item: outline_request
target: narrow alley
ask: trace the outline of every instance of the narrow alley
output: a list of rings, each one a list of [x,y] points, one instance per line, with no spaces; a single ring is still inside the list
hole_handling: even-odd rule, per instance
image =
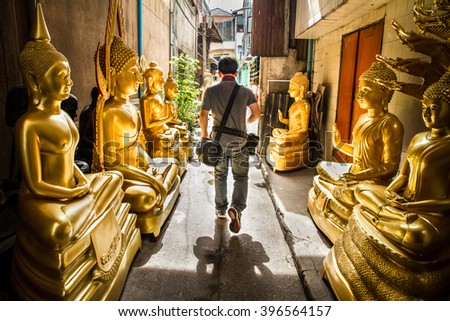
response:
[[[290,250],[279,224],[273,203],[268,193],[261,170],[256,168],[254,163],[250,171],[248,208],[243,212],[242,229],[238,234],[231,233],[228,228],[229,220],[216,219],[214,215],[214,195],[213,168],[193,162],[189,167],[182,181],[180,199],[166,229],[157,242],[153,242],[144,236],[142,249],[135,259],[120,300],[259,300],[307,300],[306,296]]]

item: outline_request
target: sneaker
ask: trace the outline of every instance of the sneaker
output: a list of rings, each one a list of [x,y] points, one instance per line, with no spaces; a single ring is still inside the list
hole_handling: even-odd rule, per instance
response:
[[[220,210],[215,209],[217,210],[215,212],[216,218],[221,219],[225,219],[227,218],[226,213]]]
[[[230,217],[232,221],[230,222],[229,227],[230,231],[234,233],[238,233],[240,231],[241,225],[241,212],[234,207],[232,205],[228,210],[228,216]]]

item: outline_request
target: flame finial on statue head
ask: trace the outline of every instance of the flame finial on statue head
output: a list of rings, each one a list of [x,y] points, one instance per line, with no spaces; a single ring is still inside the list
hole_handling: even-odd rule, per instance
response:
[[[172,89],[178,86],[178,85],[176,81],[173,77],[173,74],[172,69],[169,68],[168,76],[165,82],[164,87],[166,93],[168,91],[166,90]]]

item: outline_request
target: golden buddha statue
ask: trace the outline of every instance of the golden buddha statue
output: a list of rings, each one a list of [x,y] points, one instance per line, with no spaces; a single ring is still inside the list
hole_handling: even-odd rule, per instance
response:
[[[116,171],[84,175],[74,163],[75,150],[79,139],[78,130],[70,116],[61,109],[61,102],[69,97],[72,84],[70,66],[65,56],[56,50],[50,42],[50,38],[43,16],[41,4],[37,3],[36,18],[31,33],[31,39],[20,54],[20,63],[30,96],[28,110],[18,121],[15,128],[18,158],[23,178],[19,194],[20,223],[18,227],[12,272],[12,286],[18,298],[28,300],[88,300],[119,299],[127,273],[134,257],[141,245],[140,232],[135,226],[137,216],[128,213],[129,205],[121,202],[123,195],[121,188],[123,176]]]
[[[167,111],[171,118],[171,119],[167,124],[169,127],[178,130],[181,144],[179,152],[178,160],[180,161],[180,165],[185,169],[187,162],[192,156],[192,149],[193,143],[191,133],[186,122],[181,121],[178,116],[179,110],[177,105],[174,100],[179,92],[178,88],[178,84],[172,76],[172,72],[170,69],[168,76],[164,85],[164,103]]]
[[[342,299],[373,300],[435,300],[448,299],[450,292],[450,198],[450,74],[448,71],[440,80],[426,89],[423,98],[422,118],[430,131],[417,134],[411,141],[399,173],[388,186],[369,184],[361,184],[356,188],[355,195],[360,204],[356,206],[348,227],[337,241],[325,261],[325,270],[338,297]]]
[[[139,69],[137,53],[126,45],[121,37],[114,36],[110,46],[110,67],[105,64],[106,51],[103,45],[99,50],[99,62],[102,75],[110,75],[110,88],[109,97],[104,103],[103,108],[96,109],[103,129],[97,134],[101,134],[103,145],[102,151],[104,169],[120,171],[124,177],[123,189],[125,193],[124,200],[131,204],[131,211],[138,215],[137,224],[143,234],[153,234],[156,238],[160,233],[161,229],[172,209],[179,194],[180,179],[178,173],[178,165],[171,163],[157,166],[144,149],[142,130],[141,116],[137,107],[131,103],[130,96],[136,94],[142,79]]]
[[[354,195],[354,190],[358,183],[365,182],[370,182],[387,185],[392,177],[397,173],[401,155],[404,128],[396,116],[388,112],[388,105],[394,92],[391,88],[396,80],[396,74],[382,62],[377,61],[373,63],[371,67],[360,76],[357,98],[360,108],[367,110],[367,113],[362,114],[357,121],[353,129],[353,140],[351,144],[342,142],[336,124],[333,129],[333,146],[342,152],[353,157],[353,163],[338,163],[321,161],[316,168],[318,174],[313,181],[313,187],[309,192],[308,208],[313,219],[318,226],[333,243],[342,232],[354,207],[358,203]]]
[[[288,129],[277,128],[273,129],[270,140],[269,163],[273,165],[273,171],[281,171],[297,169],[307,166],[308,162],[308,130],[309,118],[311,106],[309,101],[306,97],[307,90],[309,83],[307,73],[297,72],[290,80],[288,93],[295,100],[289,109],[289,118],[284,118],[282,112],[278,110],[279,121],[284,124],[288,125]]]
[[[142,68],[146,86],[144,94],[140,99],[140,107],[143,123],[143,130],[147,143],[147,152],[153,157],[178,157],[179,131],[170,127],[166,124],[172,120],[174,115],[171,115],[169,110],[166,107],[163,100],[158,92],[163,89],[164,84],[163,71],[156,62],[151,61],[148,65]]]

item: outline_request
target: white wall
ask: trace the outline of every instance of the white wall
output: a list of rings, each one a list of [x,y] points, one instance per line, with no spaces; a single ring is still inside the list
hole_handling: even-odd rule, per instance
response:
[[[143,54],[148,61],[156,61],[158,64],[164,71],[166,77],[169,68],[170,50],[170,0],[163,0],[159,1],[149,0],[144,0],[142,10],[142,27],[143,33],[142,37],[143,49]]]

